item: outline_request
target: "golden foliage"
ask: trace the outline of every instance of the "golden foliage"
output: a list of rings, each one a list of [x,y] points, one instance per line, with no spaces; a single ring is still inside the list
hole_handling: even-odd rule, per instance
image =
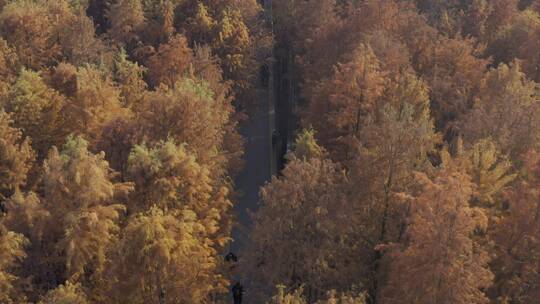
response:
[[[85,135],[93,143],[97,142],[100,138],[103,127],[108,123],[115,119],[122,117],[129,117],[131,113],[128,109],[122,107],[122,103],[120,97],[120,92],[111,79],[96,68],[91,66],[86,66],[78,69],[77,74],[77,88],[76,93],[70,105],[66,110],[72,121],[71,123],[75,129]]]
[[[474,145],[468,153],[468,158],[467,171],[473,181],[477,186],[474,197],[481,206],[493,206],[496,202],[497,198],[507,186],[511,182],[516,178],[516,174],[510,174],[512,166],[509,160],[498,152],[496,147],[492,140],[486,139],[480,141]]]
[[[29,137],[23,140],[21,131],[12,127],[13,121],[10,115],[0,109],[0,200],[7,198],[18,191],[21,187],[25,185],[27,179],[27,175],[32,166],[35,155],[31,147]]]
[[[7,212],[4,219],[4,223],[11,230],[24,235],[33,243],[37,243],[43,241],[43,235],[46,234],[47,226],[50,215],[50,213],[44,206],[38,195],[33,192],[25,193],[17,192],[4,202]]]
[[[88,304],[89,302],[86,297],[79,284],[73,284],[68,281],[65,285],[61,285],[53,290],[49,291],[45,297],[38,304]]]
[[[522,0],[459,0],[367,1],[343,0],[293,1],[219,0],[0,0],[0,303],[223,303],[233,268],[253,284],[246,295],[249,302],[292,304],[315,303],[534,303],[540,296],[539,256],[538,155],[530,149],[540,149],[538,82],[540,78],[540,1]],[[261,207],[255,215],[249,245],[239,252],[239,264],[226,264],[220,257],[231,238],[234,199],[241,195],[231,178],[241,170],[244,139],[239,133],[239,122],[251,113],[268,89],[273,90],[278,114],[283,106],[299,115],[302,126],[284,170],[261,189]],[[297,119],[280,117],[277,128],[291,133]],[[255,83],[272,78],[273,88]],[[284,284],[273,298],[275,284]]]
[[[228,189],[215,183],[212,179],[208,168],[197,163],[196,158],[186,150],[185,145],[176,145],[170,140],[166,142],[159,142],[152,150],[144,146],[135,146],[129,158],[129,171],[137,189],[134,193],[133,203],[129,204],[130,212],[139,212],[147,210],[154,205],[168,213],[187,208],[195,212],[200,225],[206,229],[204,236],[210,238],[212,246],[223,246],[228,238],[223,233],[228,231],[226,219],[228,210],[232,205],[228,197]]]
[[[147,85],[143,78],[143,74],[148,70],[143,66],[141,66],[135,62],[131,62],[127,57],[125,50],[121,49],[119,53],[116,55],[114,69],[114,79],[117,84],[119,84],[121,90],[120,94],[122,98],[122,104],[135,112],[138,110],[143,98]]]
[[[14,47],[22,63],[31,68],[37,69],[51,64],[61,56],[61,48],[57,40],[57,36],[59,32],[63,27],[67,17],[71,15],[70,9],[63,5],[65,1],[60,1],[57,3],[45,1],[19,0],[9,2],[3,9],[0,15],[0,24],[1,32],[8,43]]]
[[[40,257],[45,262],[60,267],[59,262],[65,270],[58,274],[61,278],[69,279],[87,284],[86,280],[94,279],[94,284],[99,283],[101,274],[105,267],[107,261],[106,254],[119,229],[117,225],[123,206],[118,204],[118,197],[131,190],[131,184],[113,183],[113,175],[103,154],[94,155],[88,151],[88,143],[80,137],[69,137],[66,143],[60,152],[56,148],[52,149],[44,163],[43,176],[44,195],[43,200],[44,207],[52,215],[46,219],[47,227],[42,233],[48,242],[50,252]],[[36,246],[35,250],[44,250]],[[53,257],[59,254],[59,259]]]
[[[152,137],[154,141],[165,140],[170,137],[179,143],[186,143],[188,150],[194,152],[200,162],[204,164],[215,164],[218,169],[221,162],[219,153],[223,140],[224,132],[223,127],[228,121],[233,110],[227,100],[217,99],[205,81],[183,78],[171,88],[162,86],[155,91],[148,93],[141,115],[145,133]]]
[[[59,35],[59,39],[61,46],[63,55],[66,59],[66,61],[76,66],[80,66],[86,64],[98,64],[102,58],[105,48],[102,41],[97,38],[95,32],[94,22],[80,10],[67,21],[65,26],[61,31]]]
[[[193,52],[188,46],[186,38],[181,35],[176,35],[168,42],[160,45],[157,51],[148,61],[148,77],[151,85],[158,88],[161,83],[169,87],[173,87],[175,83],[181,80],[188,74],[188,70],[193,60]]]
[[[298,159],[306,161],[313,158],[322,158],[324,153],[324,149],[320,146],[319,146],[315,140],[315,131],[312,129],[305,129],[297,135],[294,145],[294,157],[298,158]]]
[[[389,281],[381,297],[382,303],[435,303],[439,302],[458,303],[490,303],[482,289],[490,286],[493,276],[488,267],[489,258],[486,252],[472,241],[471,235],[477,228],[485,228],[487,220],[482,210],[468,206],[473,189],[469,176],[446,169],[439,172],[433,180],[422,173],[415,174],[420,190],[410,201],[406,201],[410,209],[409,223],[406,233],[406,241],[402,244],[395,244],[389,247],[389,257],[390,266]]]
[[[253,294],[263,295],[269,292],[266,287],[279,284],[290,286],[305,284],[315,292],[322,292],[333,287],[351,285],[355,280],[361,263],[354,249],[348,246],[350,233],[353,228],[350,217],[350,206],[345,194],[346,176],[337,164],[325,159],[314,158],[302,160],[293,157],[280,178],[275,177],[261,189],[261,206],[254,218],[254,226],[250,236],[251,241],[248,250],[249,254],[243,270],[251,279]]]
[[[361,45],[353,54],[349,62],[335,66],[333,76],[320,82],[315,89],[313,94],[314,98],[310,104],[305,120],[305,125],[311,125],[319,132],[318,136],[323,146],[333,146],[331,153],[336,149],[341,156],[337,159],[343,159],[347,149],[343,142],[357,135],[367,116],[375,110],[384,89],[384,73],[381,69],[377,58],[369,46]]]
[[[211,291],[223,289],[225,282],[216,271],[217,263],[213,249],[205,240],[200,238],[199,234],[204,232],[204,227],[198,223],[196,214],[188,209],[181,210],[171,213],[165,213],[157,207],[152,207],[149,211],[136,215],[130,219],[124,231],[118,247],[119,260],[115,260],[114,270],[117,274],[118,280],[112,287],[112,298],[114,303],[145,303],[154,304],[166,302],[179,303],[204,303]]]
[[[538,291],[540,286],[540,274],[538,270],[540,263],[540,242],[537,236],[540,230],[540,212],[538,186],[540,182],[539,168],[540,158],[537,152],[531,151],[523,157],[525,172],[517,184],[506,191],[506,198],[508,207],[498,220],[491,234],[491,239],[495,242],[493,268],[496,274],[494,286],[490,290],[493,297],[511,303],[530,303],[535,301],[540,295]]]
[[[111,2],[111,4],[107,13],[107,18],[110,23],[109,35],[117,41],[128,44],[139,39],[140,32],[145,24],[145,17],[141,0],[116,0]]]
[[[24,246],[27,245],[28,241],[23,235],[8,231],[0,222],[0,302],[8,304],[12,304],[21,303],[18,301],[24,301],[24,297],[18,288],[19,278],[11,272],[26,255],[24,250]]]
[[[126,208],[118,204],[107,206],[98,206],[75,212],[66,215],[66,219],[64,236],[57,245],[60,248],[65,251],[66,257],[66,266],[67,276],[71,282],[83,281],[85,278],[97,281],[102,273],[106,268],[107,260],[107,252],[114,241],[119,230],[117,222],[121,214]],[[90,273],[87,273],[90,268]]]
[[[538,119],[539,107],[538,98],[534,82],[527,79],[521,71],[520,64],[516,62],[510,65],[501,64],[497,69],[493,69],[487,73],[483,80],[474,108],[464,120],[464,138],[466,142],[472,142],[489,137],[495,140],[502,153],[509,155],[512,160],[517,160],[520,155],[533,148],[537,148],[540,142],[540,125]]]
[[[14,120],[14,125],[22,130],[24,134],[32,139],[32,146],[37,152],[40,159],[44,158],[48,150],[54,145],[58,145],[62,144],[65,137],[69,132],[69,127],[65,125],[66,118],[62,112],[67,102],[64,96],[47,86],[39,74],[35,72],[27,70],[22,70],[16,82],[11,88],[8,97],[9,98],[6,109],[11,115]]]

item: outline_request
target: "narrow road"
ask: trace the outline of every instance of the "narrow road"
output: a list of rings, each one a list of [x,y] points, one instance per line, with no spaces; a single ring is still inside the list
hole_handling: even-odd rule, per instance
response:
[[[258,106],[249,112],[250,117],[240,125],[240,132],[245,139],[245,151],[244,158],[245,162],[243,170],[236,178],[236,189],[241,195],[234,208],[235,213],[237,217],[236,225],[233,229],[232,235],[233,241],[230,247],[230,251],[241,256],[241,249],[249,236],[249,232],[251,223],[249,212],[255,212],[257,208],[259,200],[259,190],[266,182],[270,180],[272,163],[271,130],[272,126],[270,122],[271,116],[269,108],[269,101],[267,89],[258,89]]]
[[[232,241],[229,247],[229,251],[235,254],[242,260],[242,251],[247,245],[252,227],[251,214],[256,212],[259,205],[259,192],[262,185],[271,180],[271,176],[277,172],[277,163],[276,150],[272,142],[273,132],[276,127],[275,95],[274,74],[273,76],[274,63],[271,59],[268,63],[268,76],[266,85],[259,87],[257,94],[257,105],[248,112],[250,118],[240,124],[240,133],[245,138],[244,155],[244,167],[235,180],[235,188],[240,195],[234,207],[234,212],[237,217],[232,233]],[[267,13],[268,20],[273,32],[272,13],[272,0],[263,0],[263,5]],[[250,281],[248,280],[241,282],[249,300]],[[242,274],[233,272],[232,285],[242,279]]]

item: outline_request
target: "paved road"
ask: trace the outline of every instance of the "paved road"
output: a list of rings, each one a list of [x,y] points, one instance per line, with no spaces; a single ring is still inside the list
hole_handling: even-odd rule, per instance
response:
[[[241,249],[248,237],[251,223],[251,219],[249,215],[249,211],[254,212],[257,208],[259,200],[259,190],[262,185],[270,179],[271,157],[271,135],[269,121],[270,117],[267,91],[262,89],[258,93],[260,104],[254,110],[250,111],[250,118],[240,125],[240,132],[244,137],[246,142],[244,158],[245,162],[243,170],[236,179],[236,188],[240,193],[241,196],[235,206],[234,210],[238,218],[232,234],[233,240],[230,250],[241,255]]]

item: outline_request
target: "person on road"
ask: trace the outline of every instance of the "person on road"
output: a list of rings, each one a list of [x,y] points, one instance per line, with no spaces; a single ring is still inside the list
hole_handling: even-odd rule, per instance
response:
[[[237,282],[232,288],[232,289],[234,304],[241,304],[242,302],[243,291],[243,287],[240,282]]]
[[[234,253],[230,252],[225,256],[225,261],[229,262],[233,262],[234,263],[238,261],[238,258]]]
[[[275,148],[279,139],[279,132],[276,130],[275,129],[272,133],[272,147]]]
[[[267,87],[269,83],[269,69],[267,64],[265,64],[261,66],[260,71],[260,76],[261,84],[263,87]]]

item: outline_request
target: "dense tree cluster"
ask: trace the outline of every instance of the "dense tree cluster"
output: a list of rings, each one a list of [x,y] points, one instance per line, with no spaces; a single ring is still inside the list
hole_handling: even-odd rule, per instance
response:
[[[283,173],[262,188],[260,209],[255,215],[248,260],[242,265],[253,286],[253,299],[270,303],[443,303],[534,303],[539,301],[540,259],[538,253],[539,210],[537,177],[540,122],[539,66],[540,18],[538,1],[498,0],[438,1],[434,0],[398,1],[330,0],[308,1],[274,0],[273,5],[277,49],[295,72],[289,74],[300,93],[298,97],[301,128]]]
[[[228,303],[227,290],[233,278],[246,280],[248,303],[302,304],[535,303],[540,301],[540,15],[539,0],[270,0],[0,0],[0,303],[136,303]],[[224,258],[235,219],[232,210],[237,194],[233,180],[242,167],[243,139],[238,130],[239,120],[255,108],[261,66],[275,64],[276,79],[290,84],[288,98],[298,103],[299,129],[283,170],[260,189],[260,203],[234,275]],[[283,83],[274,83],[276,91],[283,90]]]
[[[0,303],[206,303],[227,291],[229,278],[220,258],[229,239],[232,223],[233,177],[240,169],[244,142],[238,131],[240,112],[253,102],[250,98],[255,86],[259,67],[268,54],[272,40],[261,16],[262,8],[256,1],[198,1],[94,0],[89,1],[9,0],[0,3]]]

